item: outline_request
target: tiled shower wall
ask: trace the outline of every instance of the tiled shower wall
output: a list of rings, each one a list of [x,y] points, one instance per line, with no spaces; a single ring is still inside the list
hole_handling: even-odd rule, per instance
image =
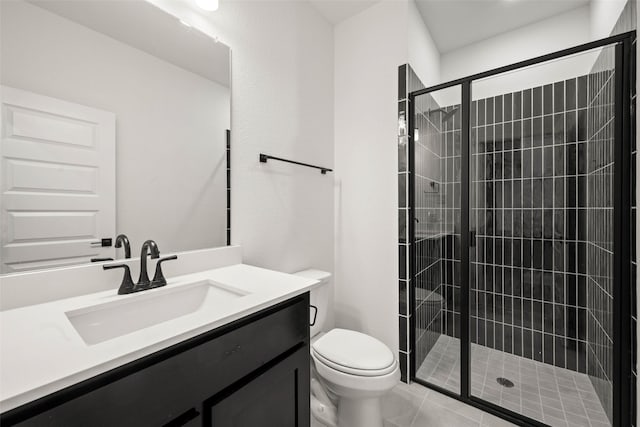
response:
[[[405,64],[400,66],[398,70],[398,137],[397,141],[398,155],[398,197],[399,249],[399,357],[402,381],[408,382],[412,368],[415,337],[413,325],[414,321],[414,311],[410,305],[415,296],[415,282],[411,275],[414,259],[412,254],[418,253],[417,246],[424,247],[424,241],[413,245],[410,238],[413,227],[415,213],[409,209],[410,193],[409,183],[410,179],[409,160],[409,133],[407,128],[409,120],[408,115],[409,108],[408,94],[413,91],[425,88],[409,65]]]
[[[430,94],[416,98],[414,125],[415,175],[414,201],[415,211],[414,217],[415,243],[415,251],[413,260],[415,267],[414,291],[415,295],[414,323],[415,343],[415,363],[418,368],[441,334],[443,313],[441,311],[442,291],[441,286],[443,250],[441,236],[443,201],[441,191],[442,136],[439,116],[420,113],[425,111],[436,110],[440,108]]]
[[[443,206],[441,213],[443,223],[441,228],[442,236],[440,240],[442,247],[442,267],[441,288],[443,299],[443,303],[441,307],[443,314],[442,333],[459,339],[461,335],[461,223],[461,163],[462,117],[460,104],[444,107],[441,116],[442,149],[441,170]]]
[[[460,336],[460,209],[461,133],[460,112],[458,107],[440,108],[432,96],[427,94],[416,98],[414,131],[416,139],[415,144],[415,186],[414,190],[416,251],[415,256],[415,332],[416,336],[415,355],[417,368],[421,365],[441,333]]]
[[[588,103],[588,187],[587,268],[588,350],[587,359],[589,376],[608,416],[612,419],[613,319],[612,315],[613,303],[612,275],[613,269],[613,192],[614,102],[615,54],[613,48],[606,48],[600,53],[589,76]],[[636,326],[637,322],[636,305],[636,278],[637,264],[635,248],[635,231],[636,209],[635,186],[636,145],[635,128],[633,128],[631,161],[632,173],[631,198],[632,202],[631,213],[632,228],[631,233],[631,283],[632,297],[630,301],[632,318],[630,342],[632,350],[632,376],[628,389],[631,402],[635,402],[636,384]],[[610,35],[616,35],[636,29],[636,1],[629,0]],[[632,405],[634,412],[631,418],[635,426],[637,409]],[[635,85],[633,87],[631,104],[635,103]],[[631,51],[636,52],[635,39]],[[635,117],[631,122],[635,126]]]
[[[441,109],[432,96],[424,95],[417,99],[416,112],[425,112],[415,116],[414,160],[415,188],[409,188],[408,153],[405,148],[409,142],[406,129],[399,132],[399,231],[401,272],[400,285],[400,350],[401,366],[410,366],[414,361],[419,367],[441,333],[460,334],[460,279],[459,275],[460,251],[459,243],[460,223],[460,171],[461,127],[459,107]],[[406,120],[408,111],[408,93],[424,87],[409,65],[399,67],[399,127],[402,128],[402,119]],[[410,212],[408,208],[409,194],[413,189],[414,211]],[[415,244],[408,239],[411,226],[415,233]],[[406,380],[409,371],[403,368],[403,380]],[[410,277],[411,271],[415,271],[415,278]],[[416,301],[412,308],[411,301]]]
[[[473,342],[520,356],[582,372],[586,372],[586,321],[587,317],[584,266],[586,215],[586,76],[486,99],[474,101],[472,108],[471,211],[471,229],[476,231],[475,248],[471,254],[471,338]]]
[[[613,201],[614,189],[613,185],[614,155],[614,105],[615,73],[611,70],[614,57],[614,49],[607,49],[600,58],[605,66],[603,71],[591,73],[589,77],[588,142],[588,182],[587,271],[587,296],[588,322],[587,326],[588,362],[588,373],[605,410],[611,419],[612,403],[613,315],[613,267],[614,263],[613,232]]]
[[[480,208],[475,214],[477,236],[472,273],[471,324],[472,340],[483,345],[588,374],[609,417],[612,413],[613,315],[613,227],[614,49],[603,49],[590,75],[476,102],[477,114],[475,132],[476,144],[471,176],[476,178],[472,192],[472,204]],[[635,350],[635,295],[632,299],[632,346]],[[632,258],[632,287],[635,291],[635,249]],[[631,394],[635,394],[635,354]],[[632,208],[632,217],[635,224],[635,199]]]
[[[589,204],[586,185],[595,185],[596,181],[604,182],[604,177],[586,176],[596,172],[585,168],[585,151],[584,120],[583,104],[579,104],[574,113],[571,109],[572,94],[567,104],[567,89],[571,94],[574,85],[584,85],[585,77],[565,82],[561,82],[542,89],[542,98],[552,99],[562,86],[565,99],[565,110],[557,113],[552,102],[553,115],[563,114],[565,129],[572,130],[575,118],[575,142],[571,141],[568,147],[553,147],[553,163],[545,162],[545,152],[551,139],[554,146],[556,136],[555,125],[560,129],[560,119],[545,123],[544,104],[542,118],[542,157],[540,165],[542,169],[542,195],[543,199],[542,216],[542,237],[532,237],[529,244],[530,250],[520,248],[520,255],[528,254],[531,260],[531,267],[527,268],[512,266],[498,271],[497,276],[495,265],[491,265],[493,277],[497,282],[491,283],[493,290],[490,300],[492,321],[495,325],[502,323],[502,331],[498,325],[498,336],[501,331],[502,343],[498,337],[498,345],[502,345],[502,349],[526,356],[529,351],[528,342],[535,346],[541,346],[543,351],[535,353],[531,347],[531,357],[552,360],[556,364],[581,371],[591,369],[588,365],[596,360],[596,350],[589,359],[589,347],[603,349],[601,345],[594,342],[605,335],[593,326],[590,333],[587,329],[596,319],[588,304],[596,305],[596,293],[592,292],[591,300],[587,295],[590,281],[586,265],[587,255],[598,251],[590,248],[591,242],[578,239],[577,236],[586,236],[587,224],[593,226],[598,210],[607,210]],[[429,132],[426,123],[416,125],[423,141],[425,148],[430,146],[429,138],[440,141],[439,150],[437,144],[431,149],[425,151],[430,158],[440,160],[439,176],[425,174],[422,184],[418,183],[422,179],[416,176],[416,213],[410,213],[408,206],[409,195],[408,176],[408,133],[406,128],[408,109],[408,93],[423,87],[409,66],[405,65],[399,68],[399,118],[404,117],[405,124],[404,133],[399,132],[398,146],[399,152],[399,204],[400,228],[399,232],[400,254],[400,282],[399,286],[400,298],[400,358],[404,381],[407,381],[414,348],[416,352],[416,363],[420,364],[441,332],[453,336],[459,336],[459,299],[454,291],[459,285],[459,278],[456,278],[456,253],[454,246],[456,240],[453,234],[443,233],[439,235],[417,227],[415,248],[412,248],[409,239],[409,218],[415,215],[419,221],[421,207],[426,212],[436,211],[445,216],[447,209],[456,210],[453,206],[447,205],[447,186],[456,182],[449,182],[446,173],[448,158],[457,156],[456,151],[452,153],[446,151],[450,145],[444,143],[446,136],[442,135],[442,123],[438,133]],[[511,233],[524,232],[525,221],[535,230],[534,219],[538,225],[539,217],[533,210],[529,221],[529,214],[524,214],[524,208],[516,209],[514,195],[519,190],[521,196],[525,190],[534,197],[541,197],[536,192],[539,184],[518,188],[518,184],[511,183],[512,206],[510,218],[512,222]],[[514,135],[520,135],[523,141],[530,137],[526,126],[519,128],[513,115],[511,119],[512,144],[510,149],[504,143],[509,130],[502,127],[503,143],[502,151],[498,150],[504,163],[506,151],[508,160],[511,155],[511,170],[512,176],[514,164],[518,159],[517,151],[521,151],[519,159],[522,163],[522,152],[528,149],[517,148]],[[632,345],[634,350],[633,365],[633,380],[630,386],[631,400],[635,402],[635,381],[636,377],[635,358],[635,342],[636,324],[635,289],[636,275],[635,234],[634,230],[632,245],[632,288],[634,292],[632,300]],[[495,223],[501,222],[503,235],[485,237],[493,239],[492,250],[496,248],[496,240],[501,249],[501,257],[510,256],[513,262],[517,253],[502,246],[507,239],[517,249],[519,239],[504,235],[505,227],[509,226],[509,214],[506,219],[499,214],[506,210],[502,207],[502,212],[493,212]],[[562,157],[566,161],[561,175],[553,176],[553,189],[555,193],[556,183],[563,181],[565,204],[574,205],[567,208],[560,205],[559,194],[550,201],[544,198],[545,190],[551,193],[548,182],[545,187],[546,169],[552,167],[554,175]],[[635,2],[629,1],[613,33],[615,34],[635,29]],[[472,297],[472,304],[477,303],[479,308],[487,310],[486,290],[476,289],[477,294]],[[422,277],[416,277],[415,282],[410,278],[412,249],[415,249],[416,272],[422,272]],[[534,165],[534,150],[538,147],[531,146],[531,181],[535,179],[533,175],[537,172],[538,164]],[[509,186],[504,176],[500,179],[503,188],[502,203],[508,202],[509,198],[504,191]],[[556,234],[555,224],[569,224],[569,230],[563,230],[564,235]],[[503,104],[502,111],[505,115],[504,102],[513,102],[518,95],[508,94],[502,97]],[[498,316],[506,314],[501,320],[496,318],[494,295],[498,295],[498,305],[506,310],[498,310]],[[475,339],[480,341],[481,335],[478,323],[472,327],[472,337],[475,329]],[[633,178],[635,183],[635,174],[636,148],[634,143],[632,157],[633,167]],[[533,283],[542,283],[540,295],[536,290],[536,299],[533,294]],[[635,227],[635,188],[632,200],[632,220]],[[537,128],[533,126],[538,122],[532,118],[531,123],[531,135],[532,141]],[[440,229],[447,231],[446,220],[436,217],[441,223]],[[441,197],[427,194],[437,186]],[[420,184],[424,187],[421,191],[427,191],[423,200],[419,198]],[[575,176],[568,172],[567,161],[572,168],[575,163]],[[472,187],[472,205],[478,201]],[[415,297],[416,307],[412,311],[409,304]],[[433,119],[431,125],[438,131],[437,119]],[[553,224],[551,238],[547,238],[550,224]],[[604,394],[601,398],[605,407],[609,405]],[[480,303],[476,295],[484,292],[484,297]],[[545,129],[554,129],[553,135],[545,134]],[[522,218],[522,231],[515,228]],[[585,214],[590,207],[594,208],[593,215]],[[542,270],[532,268],[542,262]],[[493,333],[493,342],[496,346],[496,329]],[[522,298],[531,293],[530,302]],[[541,89],[531,89],[532,103],[535,91]],[[520,94],[520,103],[525,95],[523,90]],[[504,327],[509,320],[513,321],[510,326]],[[488,337],[486,328],[484,334],[485,342]],[[434,299],[430,300],[425,295],[432,295]],[[542,318],[543,313],[546,319],[552,318],[551,322]],[[527,328],[528,320],[524,319],[530,319],[531,326]],[[549,209],[553,212],[549,221]],[[564,265],[558,264],[561,257]],[[582,99],[576,99],[576,103],[581,103]],[[530,270],[527,274],[519,270]],[[545,253],[553,254],[550,259]],[[570,237],[574,229],[575,237]],[[415,220],[412,226],[419,224]],[[596,365],[602,365],[599,359]],[[486,240],[481,243],[486,247]],[[485,115],[486,119],[486,99],[485,101]],[[593,337],[594,344],[589,343]],[[422,235],[418,235],[422,231],[426,232]],[[415,334],[411,325],[415,326]],[[455,184],[454,189],[450,195],[455,193]],[[524,263],[524,257],[519,262]],[[443,299],[438,303],[438,297]],[[474,219],[472,215],[472,229]],[[441,310],[434,309],[441,306]],[[544,268],[551,266],[550,270]],[[516,113],[512,108],[511,113]],[[530,311],[526,311],[530,305]]]
[[[596,253],[594,241],[606,246],[611,236],[602,232],[611,229],[612,188],[604,164],[611,168],[611,158],[602,158],[603,148],[595,148],[593,134],[605,135],[595,128],[613,124],[609,120],[593,115],[611,92],[604,85],[610,75],[600,73],[474,102],[472,113],[472,176],[474,180],[472,188],[472,227],[476,232],[476,250],[472,251],[471,334],[475,343],[581,372],[610,366],[610,349],[598,343],[609,336],[611,309],[605,298],[612,271],[601,260],[610,258],[612,248],[602,247],[602,252]],[[434,223],[428,217],[435,212],[440,228],[416,224],[417,271],[416,284],[416,363],[420,364],[440,332],[459,338],[459,251],[454,224],[459,224],[459,206],[454,195],[459,193],[459,126],[454,118],[450,125],[426,116],[417,118],[416,126],[421,141],[416,141],[416,218],[428,224]],[[442,297],[440,312],[432,301],[422,300],[421,295]],[[431,99],[420,100],[433,105],[417,109],[423,111],[441,108]],[[421,169],[419,156],[430,161],[431,172]],[[611,393],[602,392],[604,406],[610,405]],[[599,295],[591,285],[592,281],[601,281]],[[443,107],[444,114],[458,107]],[[602,94],[598,102],[593,95]]]

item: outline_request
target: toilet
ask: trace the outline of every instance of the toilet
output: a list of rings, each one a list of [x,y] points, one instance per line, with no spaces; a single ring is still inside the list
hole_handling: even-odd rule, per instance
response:
[[[330,427],[383,427],[380,398],[400,382],[400,371],[399,364],[393,353],[385,344],[373,337],[357,331],[336,328],[326,332],[322,331],[326,318],[331,295],[328,283],[331,277],[330,273],[317,270],[306,270],[294,274],[303,277],[318,280],[322,283],[310,293],[311,355],[312,360],[311,405],[312,416],[322,425]]]

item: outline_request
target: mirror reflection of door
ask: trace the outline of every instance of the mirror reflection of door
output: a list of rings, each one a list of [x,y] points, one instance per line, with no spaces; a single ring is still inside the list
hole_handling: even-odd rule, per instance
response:
[[[24,0],[0,1],[0,86],[27,91],[20,94],[10,89],[0,92],[0,103],[5,111],[1,149],[22,150],[11,154],[0,176],[0,203],[6,206],[0,218],[0,275],[85,264],[92,260],[122,259],[126,253],[121,249],[92,247],[90,243],[126,234],[135,257],[144,241],[153,239],[163,254],[225,246],[230,232],[227,222],[229,197],[226,131],[231,126],[230,48],[145,0],[111,1]],[[106,133],[115,139],[109,155],[103,153]],[[105,175],[107,166],[115,170],[107,181]]]
[[[115,233],[115,117],[113,113],[1,85],[2,101],[2,137],[0,152],[2,178],[1,199],[1,274],[56,267],[87,262],[94,257],[115,257],[113,246],[102,247],[100,242],[103,237],[113,238]]]

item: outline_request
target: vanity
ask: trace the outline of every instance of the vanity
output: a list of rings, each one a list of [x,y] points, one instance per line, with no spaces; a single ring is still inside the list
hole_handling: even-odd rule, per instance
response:
[[[2,407],[0,424],[26,426],[143,426],[309,426],[309,292],[318,282],[242,264],[171,278],[167,286],[129,295],[118,295],[112,290],[0,312],[2,358],[0,403]]]

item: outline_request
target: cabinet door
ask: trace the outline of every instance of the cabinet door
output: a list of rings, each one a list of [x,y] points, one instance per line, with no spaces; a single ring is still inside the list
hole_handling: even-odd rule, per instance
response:
[[[204,416],[204,426],[227,427],[309,427],[310,423],[310,379],[309,346],[305,345],[295,352],[261,373],[246,380],[219,395],[212,398],[211,402],[205,403],[205,415],[209,414],[210,418]]]

